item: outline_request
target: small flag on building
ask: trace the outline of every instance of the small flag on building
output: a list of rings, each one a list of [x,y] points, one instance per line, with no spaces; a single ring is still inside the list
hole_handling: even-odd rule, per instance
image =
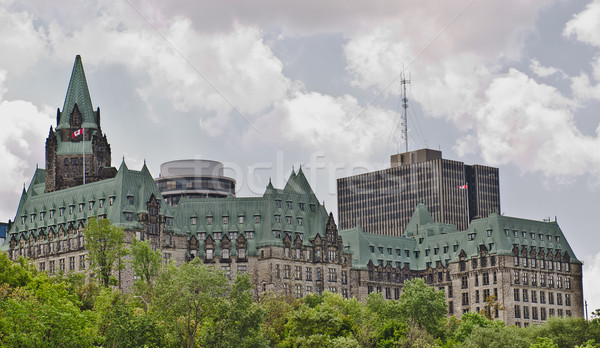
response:
[[[82,128],[80,129],[79,129],[72,133],[72,137],[74,138],[82,134],[83,130]]]
[[[460,189],[467,189],[467,184],[463,184],[465,185],[458,185],[457,187]]]

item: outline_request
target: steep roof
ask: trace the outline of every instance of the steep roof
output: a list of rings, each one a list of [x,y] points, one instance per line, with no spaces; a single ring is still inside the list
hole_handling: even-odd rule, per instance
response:
[[[23,232],[28,233],[32,232],[38,234],[39,230],[51,227],[56,229],[58,225],[82,222],[93,216],[105,215],[115,225],[128,228],[141,228],[142,224],[138,220],[137,214],[146,210],[146,204],[152,194],[159,200],[163,200],[159,190],[147,168],[137,171],[128,169],[124,160],[115,177],[62,190],[45,193],[45,170],[37,169],[27,190],[23,192],[15,218],[10,230],[10,234]],[[165,204],[162,204],[161,213],[169,214]],[[132,221],[127,221],[125,213],[132,213]]]
[[[66,96],[62,110],[59,115],[56,129],[70,128],[69,117],[76,105],[82,115],[82,128],[94,129],[98,129],[98,117],[97,112],[94,112],[84,71],[82,61],[80,55],[77,55],[74,64]]]
[[[345,247],[353,253],[353,268],[364,269],[370,261],[374,264],[392,262],[392,267],[403,266],[408,263],[411,270],[424,270],[428,267],[435,267],[438,261],[444,264],[459,261],[459,256],[464,250],[465,260],[478,257],[483,249],[490,255],[512,255],[515,245],[520,251],[524,249],[529,252],[533,248],[538,252],[542,249],[569,256],[570,263],[579,263],[565,236],[556,222],[538,221],[504,216],[494,213],[485,218],[473,220],[466,231],[458,231],[454,225],[433,222],[425,207],[420,204],[415,210],[413,217],[409,224],[414,227],[403,237],[388,236],[366,233],[358,226],[354,228],[340,231]]]

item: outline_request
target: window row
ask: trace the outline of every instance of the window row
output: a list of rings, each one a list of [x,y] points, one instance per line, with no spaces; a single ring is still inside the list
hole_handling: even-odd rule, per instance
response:
[[[207,225],[213,225],[215,222],[214,216],[209,215],[205,217],[206,226]],[[221,217],[222,225],[226,225],[230,224],[230,219],[229,215],[225,215]],[[246,220],[245,219],[245,215],[238,215],[237,222],[239,224],[244,224]],[[199,222],[197,216],[191,216],[190,219],[190,223],[191,225],[195,225]],[[257,214],[255,215],[254,216],[254,222],[256,223],[260,223],[261,219],[261,215]]]
[[[547,269],[551,271],[556,269],[557,271],[561,271],[570,272],[570,263],[550,260],[539,260],[541,259],[523,257],[513,256],[513,265],[516,267],[527,267],[543,269]],[[556,253],[560,254],[560,250]]]
[[[563,304],[566,306],[571,306],[571,294],[554,293],[552,292],[539,291],[539,299],[538,296],[538,292],[535,290],[521,289],[513,289],[514,293],[513,298],[515,302],[524,302],[539,303],[544,304],[557,305],[562,306]],[[555,300],[555,294],[556,296],[556,303]],[[564,296],[564,303],[563,300],[563,294]]]
[[[514,238],[518,238],[536,240],[536,238],[541,241],[546,241],[550,242],[554,241],[559,244],[561,240],[560,236],[545,235],[542,233],[537,233],[537,234],[533,232],[521,231],[515,229],[515,230],[512,231],[513,235]],[[506,236],[508,237],[511,235],[509,229],[505,229],[504,231]]]
[[[67,207],[59,207],[57,213],[56,209],[52,209],[48,210],[48,215],[46,215],[46,211],[42,211],[37,214],[33,213],[29,215],[31,223],[35,222],[37,217],[39,216],[39,221],[43,221],[46,217],[52,220],[58,213],[58,217],[65,216]],[[78,212],[84,212],[86,205],[85,203],[80,203],[77,205],[73,204],[68,206],[67,214],[71,215],[75,212],[76,206]],[[93,200],[88,202],[88,210],[93,210],[96,203],[97,202]],[[103,208],[105,204],[105,200],[105,198],[98,199],[98,207]],[[109,199],[109,207],[114,205],[115,196],[111,196]],[[128,199],[129,204],[134,205],[134,196],[130,195]],[[21,215],[21,224],[25,224],[26,220],[26,215]]]
[[[570,309],[563,312],[563,309],[558,309],[556,312],[554,308],[534,307],[525,306],[515,305],[514,308],[514,317],[517,319],[523,318],[524,319],[528,319],[545,321],[550,316],[555,316],[557,312],[557,316],[562,317],[565,315],[563,313],[566,313],[566,316],[571,317],[572,313]],[[520,323],[515,323],[519,326],[520,326]],[[539,316],[538,313],[538,308],[539,310]]]
[[[63,273],[69,271],[69,272],[78,270],[81,271],[86,269],[86,259],[85,255],[79,255],[78,257],[74,256],[69,257],[68,260],[69,264],[67,269],[65,264],[66,258],[62,258],[58,260],[58,270],[56,267],[56,260],[50,260],[48,263],[48,268],[46,268],[46,262],[44,261],[38,263],[38,270],[41,272],[48,272],[52,274],[59,272]],[[75,267],[78,266],[78,269]]]
[[[538,280],[538,273],[532,273],[516,271],[513,271],[513,284],[531,285],[535,287],[542,287],[555,288],[555,275],[548,275],[544,273],[539,273],[539,283]],[[563,284],[565,289],[571,289],[571,281],[570,277],[556,276],[556,288],[563,289]]]

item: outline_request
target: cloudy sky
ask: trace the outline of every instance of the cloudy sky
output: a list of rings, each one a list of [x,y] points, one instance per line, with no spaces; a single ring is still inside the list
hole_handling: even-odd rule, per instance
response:
[[[404,149],[399,116],[402,71],[409,77],[409,148],[440,148],[446,158],[500,167],[502,211],[507,215],[533,219],[556,217],[579,259],[585,261],[585,296],[592,310],[600,307],[600,233],[592,218],[599,213],[600,173],[600,0],[473,0],[433,1],[383,0],[378,2],[353,0],[249,1],[65,0],[60,2],[0,0],[0,220],[13,219],[24,182],[28,184],[37,165],[44,167],[44,142],[51,125],[56,125],[56,109],[62,107],[75,55],[81,53],[94,106],[102,110],[102,126],[113,148],[113,165],[118,166],[124,157],[129,167],[139,169],[145,159],[154,176],[158,176],[161,162],[188,157],[223,161],[238,181],[238,195],[260,195],[271,177],[275,186],[282,187],[293,166],[301,165],[326,208],[336,213],[335,178],[389,166],[389,156]]]

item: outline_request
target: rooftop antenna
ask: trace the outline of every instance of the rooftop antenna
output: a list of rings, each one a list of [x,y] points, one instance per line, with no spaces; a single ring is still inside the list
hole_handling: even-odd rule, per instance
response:
[[[402,90],[402,103],[403,111],[402,118],[403,138],[405,142],[405,152],[408,152],[408,145],[407,124],[407,116],[408,100],[406,92],[406,85],[411,83],[410,76],[408,80],[405,77],[404,68],[403,66],[401,82]]]

